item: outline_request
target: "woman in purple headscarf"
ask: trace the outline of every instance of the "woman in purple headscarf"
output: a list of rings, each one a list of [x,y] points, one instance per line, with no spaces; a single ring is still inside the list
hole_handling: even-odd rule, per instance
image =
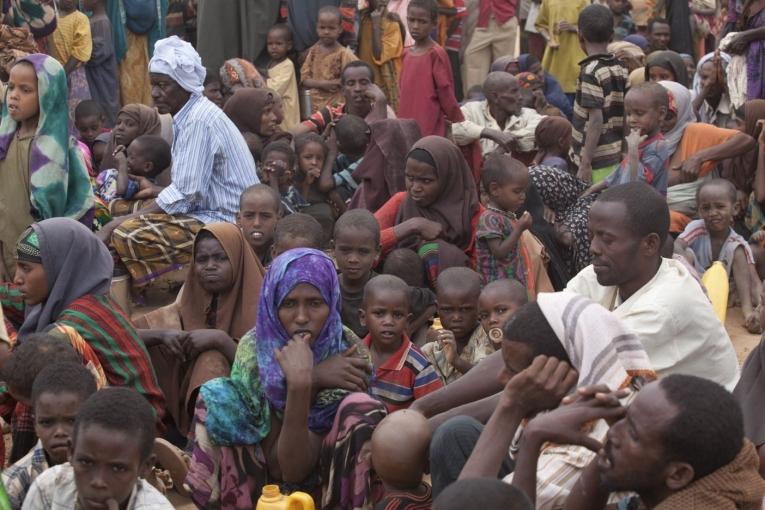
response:
[[[353,333],[342,326],[340,315],[340,290],[335,268],[330,258],[316,249],[294,249],[273,260],[262,286],[255,328],[240,340],[230,377],[215,379],[202,386],[196,406],[192,457],[185,483],[192,490],[192,499],[200,507],[254,508],[265,481],[281,480],[292,488],[323,495],[323,507],[356,508],[368,503],[370,466],[357,455],[385,414],[384,406],[362,391],[366,390],[371,362],[368,351]]]

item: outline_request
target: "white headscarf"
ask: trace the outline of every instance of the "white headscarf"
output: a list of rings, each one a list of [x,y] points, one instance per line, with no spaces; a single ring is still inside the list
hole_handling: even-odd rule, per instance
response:
[[[693,84],[692,89],[696,96],[700,95],[701,89],[700,71],[703,65],[708,62],[711,61],[714,56],[714,52],[711,52],[700,58],[696,67],[696,72],[693,77]],[[727,53],[720,51],[720,59],[725,76],[727,79],[727,68],[731,60],[731,56]]]
[[[193,94],[201,94],[203,90],[203,85],[206,74],[206,70],[203,66],[199,55],[190,43],[186,42],[174,35],[156,42],[153,56],[149,64],[149,72],[168,75],[185,90]]]
[[[671,94],[676,110],[677,121],[673,129],[663,135],[669,149],[670,154],[674,154],[682,139],[685,129],[689,123],[696,122],[697,120],[692,104],[691,94],[687,87],[673,81],[660,81],[659,83]]]

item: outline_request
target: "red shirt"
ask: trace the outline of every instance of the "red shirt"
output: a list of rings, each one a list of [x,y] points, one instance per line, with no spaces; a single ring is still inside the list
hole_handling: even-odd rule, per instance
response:
[[[516,5],[516,0],[480,0],[479,5],[479,12],[477,24],[477,28],[484,28],[488,27],[490,18],[493,16],[498,25],[503,25],[515,15]]]

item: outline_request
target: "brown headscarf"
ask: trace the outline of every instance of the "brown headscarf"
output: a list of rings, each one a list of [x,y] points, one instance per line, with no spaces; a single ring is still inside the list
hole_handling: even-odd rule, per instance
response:
[[[427,136],[415,143],[408,157],[417,149],[421,149],[428,153],[435,164],[435,171],[438,177],[440,192],[436,201],[427,207],[419,207],[408,195],[397,212],[396,225],[412,218],[421,217],[441,224],[443,228],[440,239],[465,251],[471,247],[473,242],[472,220],[479,207],[479,201],[475,181],[460,149],[447,139],[439,136]],[[415,244],[420,244],[420,240],[415,240]],[[411,247],[412,243],[403,243]]]
[[[557,146],[558,142],[563,139],[571,136],[572,130],[572,125],[565,117],[553,116],[546,116],[540,121],[535,130],[535,135],[538,151],[534,159],[536,163],[543,161],[546,156],[546,148]]]
[[[364,208],[374,212],[385,204],[391,196],[398,192],[405,190],[405,179],[404,172],[408,153],[417,140],[421,139],[421,134],[417,122],[411,119],[384,119],[370,123],[371,137],[370,143],[361,162],[353,173],[354,179],[360,183],[351,201],[350,208]]]
[[[238,88],[224,106],[223,110],[230,119],[241,132],[250,132],[261,136],[261,124],[263,111],[266,106],[274,101],[274,94],[271,90],[262,88]]]
[[[215,223],[205,226],[201,231],[208,231],[219,241],[232,265],[235,280],[232,287],[227,293],[218,296],[215,327],[226,332],[233,338],[237,340],[255,326],[260,292],[265,271],[239,228],[235,225],[228,223]],[[207,329],[206,317],[212,298],[200,285],[192,262],[183,288],[183,292],[178,307],[184,331]]]
[[[723,168],[722,177],[732,181],[736,188],[741,190],[748,194],[752,191],[757,162],[758,147],[756,145],[755,148],[731,159],[723,164]],[[762,129],[757,125],[757,121],[761,119],[765,119],[765,99],[756,99],[745,102],[743,106],[744,116],[744,132],[757,140]]]
[[[161,135],[161,126],[160,117],[157,111],[153,108],[140,104],[128,104],[120,110],[118,114],[127,116],[139,125],[139,132],[138,136],[147,135]],[[116,168],[116,162],[112,156],[117,146],[112,133],[106,148],[100,166],[100,170]]]

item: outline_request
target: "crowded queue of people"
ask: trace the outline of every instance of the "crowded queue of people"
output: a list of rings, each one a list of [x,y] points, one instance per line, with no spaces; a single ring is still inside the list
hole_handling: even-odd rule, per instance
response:
[[[753,335],[765,329],[765,88],[765,1],[673,3],[497,0],[233,1],[228,7],[206,0],[163,2],[59,1],[55,12],[30,2],[11,6],[1,31],[0,70],[5,88],[0,136],[0,415],[9,427],[1,484],[11,508],[170,508],[184,497],[199,508],[253,509],[267,485],[310,494],[318,509],[488,509],[759,509],[765,507],[765,418],[761,413],[763,343],[740,365],[726,327],[726,309]]]

